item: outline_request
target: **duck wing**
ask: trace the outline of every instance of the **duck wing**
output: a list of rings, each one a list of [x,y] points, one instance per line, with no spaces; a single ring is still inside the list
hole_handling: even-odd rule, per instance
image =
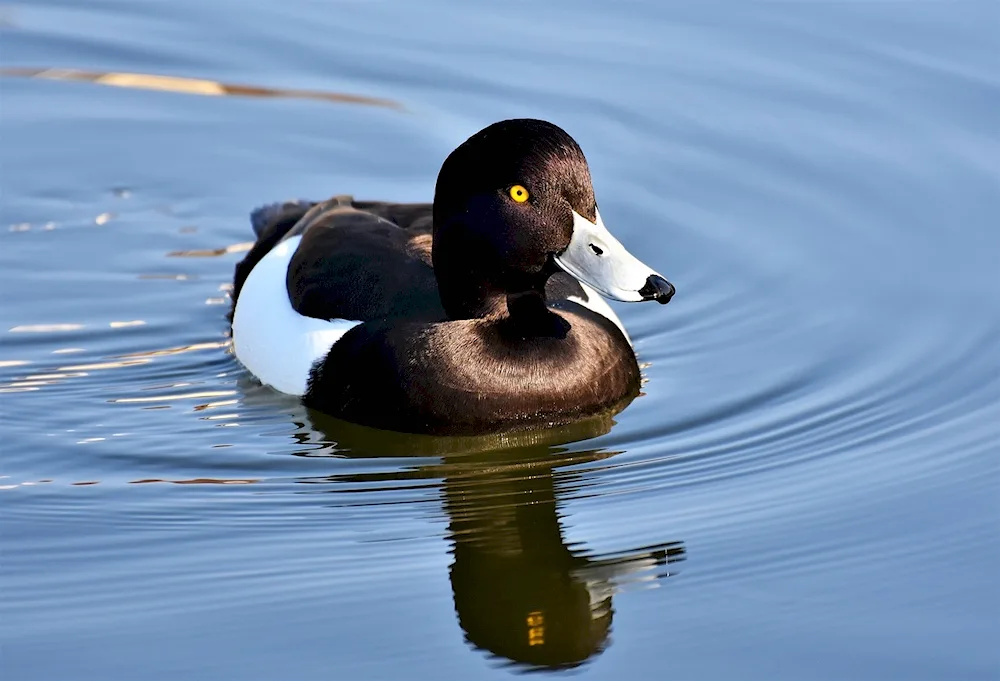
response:
[[[351,196],[336,196],[324,202],[292,201],[262,206],[251,213],[251,224],[258,238],[252,249],[237,267],[233,290],[234,308],[243,284],[255,265],[282,240],[301,237],[288,265],[285,283],[290,304],[299,315],[326,320],[341,319],[363,321],[394,318],[431,321],[444,318],[430,257],[431,239],[431,204],[375,202],[355,202]]]

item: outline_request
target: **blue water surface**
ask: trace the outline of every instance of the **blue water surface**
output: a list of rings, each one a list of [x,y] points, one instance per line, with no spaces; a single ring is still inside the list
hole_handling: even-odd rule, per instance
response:
[[[1000,678],[1000,502],[1000,4],[990,0],[916,1],[505,2],[145,0],[33,0],[0,6],[0,585],[0,674],[5,680],[258,679],[495,679],[530,670],[572,670],[589,679],[967,680]],[[543,117],[569,130],[588,155],[604,220],[626,245],[678,285],[670,306],[616,305],[645,367],[644,395],[613,420],[526,438],[449,441],[391,437],[327,420],[252,382],[227,350],[228,283],[251,235],[246,215],[263,202],[351,193],[360,198],[429,201],[440,162],[463,139],[496,119]],[[195,78],[257,88],[231,97],[95,84],[108,72]],[[289,89],[362,95],[396,103],[385,106],[292,96]]]

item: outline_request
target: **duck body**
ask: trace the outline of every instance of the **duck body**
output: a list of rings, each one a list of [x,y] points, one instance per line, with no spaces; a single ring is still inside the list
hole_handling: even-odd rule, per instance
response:
[[[527,119],[497,123],[474,136],[449,156],[439,176],[433,205],[367,202],[340,195],[324,202],[289,202],[260,207],[250,217],[258,240],[236,270],[233,291],[232,329],[234,354],[258,379],[279,391],[300,396],[306,405],[351,422],[395,431],[441,434],[471,434],[528,429],[566,423],[622,408],[639,393],[640,373],[629,338],[614,312],[582,278],[590,278],[617,298],[669,300],[674,288],[632,256],[602,227],[583,154],[567,134],[551,124]],[[617,271],[606,262],[620,251],[626,255]],[[585,245],[570,243],[584,231]]]

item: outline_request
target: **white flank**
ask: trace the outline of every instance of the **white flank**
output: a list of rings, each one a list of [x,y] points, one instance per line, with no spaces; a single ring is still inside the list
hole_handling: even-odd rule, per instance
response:
[[[359,322],[350,320],[322,320],[301,315],[292,308],[286,288],[286,276],[289,263],[301,239],[297,236],[279,243],[254,267],[244,284],[239,296],[233,319],[233,342],[235,355],[244,366],[263,383],[281,392],[300,396],[304,394],[311,369],[316,361],[325,357],[334,343]]]
[[[589,300],[584,300],[576,296],[567,296],[567,300],[572,301],[604,317],[616,325],[621,331],[631,346],[632,344],[630,337],[623,324],[609,304],[592,288],[579,281]]]

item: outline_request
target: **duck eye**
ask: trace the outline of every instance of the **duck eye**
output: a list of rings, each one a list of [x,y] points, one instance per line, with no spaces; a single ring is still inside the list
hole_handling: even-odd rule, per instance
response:
[[[515,185],[510,188],[509,193],[511,197],[515,202],[522,203],[526,202],[529,198],[529,194],[526,188],[521,185]]]

